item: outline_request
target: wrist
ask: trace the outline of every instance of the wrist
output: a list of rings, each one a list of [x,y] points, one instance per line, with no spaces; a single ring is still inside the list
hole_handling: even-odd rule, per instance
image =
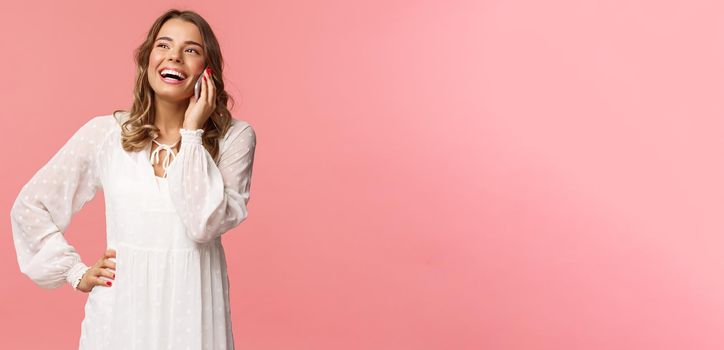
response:
[[[201,126],[194,122],[184,122],[182,128],[188,130],[194,130],[201,129]]]
[[[78,276],[74,277],[72,282],[71,284],[73,289],[77,291],[78,291],[78,287],[84,276],[90,268],[91,267],[85,266],[78,272]]]

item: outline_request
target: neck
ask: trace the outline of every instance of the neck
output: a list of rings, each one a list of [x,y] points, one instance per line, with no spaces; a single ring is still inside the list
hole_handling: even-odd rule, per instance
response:
[[[186,100],[181,102],[164,100],[157,97],[156,95],[155,100],[155,118],[154,125],[160,129],[161,137],[165,138],[168,136],[179,135],[179,130],[183,125],[186,110],[188,106],[189,100]]]

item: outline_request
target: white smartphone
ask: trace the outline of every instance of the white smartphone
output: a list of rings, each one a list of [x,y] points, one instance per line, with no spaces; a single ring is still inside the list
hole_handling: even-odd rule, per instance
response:
[[[195,96],[198,101],[199,96],[200,98],[202,80],[205,72],[206,71],[206,67],[204,70],[197,80],[194,87]]]

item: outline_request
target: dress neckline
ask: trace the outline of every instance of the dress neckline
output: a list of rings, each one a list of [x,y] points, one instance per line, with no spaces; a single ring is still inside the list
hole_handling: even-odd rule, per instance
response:
[[[166,176],[168,167],[170,166],[172,159],[176,158],[177,153],[175,153],[173,149],[181,140],[177,140],[174,144],[164,144],[152,139],[153,143],[157,144],[159,146],[155,149],[151,150],[153,148],[151,143],[149,143],[149,162],[153,171],[154,176],[157,178],[163,178],[156,175],[154,170],[153,165],[161,162],[164,173],[164,177]],[[160,150],[166,150],[163,161],[160,161]]]

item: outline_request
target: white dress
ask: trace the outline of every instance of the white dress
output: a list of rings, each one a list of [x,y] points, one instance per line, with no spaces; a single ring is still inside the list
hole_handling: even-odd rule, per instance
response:
[[[141,152],[126,152],[121,146],[120,122],[128,113],[93,117],[82,126],[47,164],[43,166],[21,190],[11,210],[13,236],[20,270],[42,288],[57,288],[80,277],[87,267],[73,246],[66,241],[64,233],[73,215],[100,190],[104,190],[108,247],[116,250],[116,276],[112,286],[95,286],[88,295],[78,348],[88,350],[141,349],[234,349],[229,303],[229,289],[225,256],[220,236],[246,219],[256,139],[254,129],[247,122],[233,119],[232,127],[220,141],[218,162],[214,161],[201,142],[202,130],[181,130],[181,147],[166,169],[166,177],[156,177],[150,158],[151,143]]]

